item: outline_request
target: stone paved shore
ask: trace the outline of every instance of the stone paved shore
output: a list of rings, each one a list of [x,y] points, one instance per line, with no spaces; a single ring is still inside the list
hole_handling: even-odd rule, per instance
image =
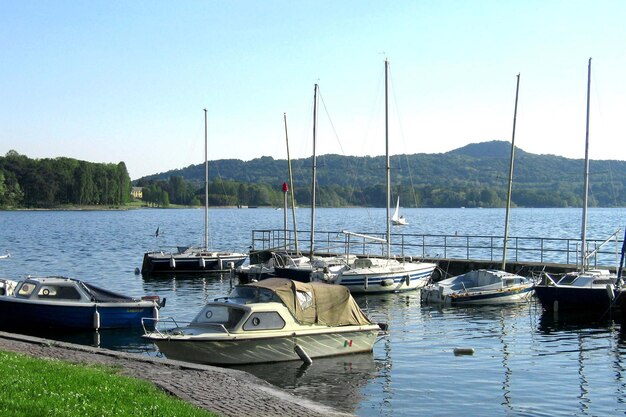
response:
[[[11,351],[26,354],[34,357],[58,359],[74,363],[111,365],[122,369],[121,374],[150,381],[167,392],[201,408],[214,412],[222,416],[273,416],[290,417],[345,416],[349,415],[312,401],[294,396],[248,373],[237,370],[188,363],[92,347],[9,333],[0,332],[0,350]]]

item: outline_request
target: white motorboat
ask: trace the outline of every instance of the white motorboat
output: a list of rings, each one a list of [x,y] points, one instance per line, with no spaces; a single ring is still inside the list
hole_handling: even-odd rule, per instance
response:
[[[533,282],[527,278],[511,273],[500,270],[493,270],[482,269],[471,271],[467,273],[431,284],[421,289],[421,302],[449,305],[470,304],[496,304],[516,302],[529,300],[533,290]]]
[[[171,318],[158,320],[154,330],[146,330],[144,337],[154,343],[167,358],[205,364],[229,365],[301,360],[310,363],[314,358],[371,351],[384,326],[372,323],[362,312],[346,288],[322,283],[306,283],[280,278],[271,278],[265,280],[235,287],[229,296],[207,303],[191,322],[183,326]],[[167,329],[161,328],[171,322],[175,327]]]

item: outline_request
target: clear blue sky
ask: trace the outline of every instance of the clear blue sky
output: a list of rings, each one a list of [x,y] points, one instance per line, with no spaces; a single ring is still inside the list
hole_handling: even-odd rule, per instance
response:
[[[584,156],[587,61],[592,56],[591,159],[626,159],[626,1],[376,1],[307,0],[176,1],[54,1],[4,0],[0,2],[0,155],[12,149],[32,158],[64,156],[96,162],[125,162],[132,178],[203,162],[204,146],[203,107],[209,111],[209,159],[235,158],[247,160],[265,155],[286,159],[283,113],[287,112],[292,158],[311,155],[313,84],[319,82],[323,103],[319,119],[318,154],[383,155],[385,150],[382,132],[383,62],[388,57],[391,67],[391,153],[442,153],[474,142],[511,139],[516,74],[522,73],[515,145],[529,152],[579,158]]]

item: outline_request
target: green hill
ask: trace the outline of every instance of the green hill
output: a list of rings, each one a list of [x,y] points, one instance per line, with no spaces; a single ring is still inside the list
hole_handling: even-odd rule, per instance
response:
[[[438,207],[501,207],[505,205],[510,153],[510,143],[504,140],[471,144],[446,153],[401,155],[391,156],[393,195],[400,195],[403,206]],[[584,159],[569,159],[552,155],[537,155],[516,148],[512,200],[514,205],[528,207],[557,207],[582,206]],[[342,156],[330,154],[318,156],[318,201],[321,206],[343,206],[354,205],[383,207],[385,203],[385,156],[369,157]],[[248,161],[232,159],[210,161],[209,167],[212,190],[225,184],[249,187],[264,187],[270,195],[264,202],[243,202],[238,197],[230,202],[237,204],[283,204],[279,186],[288,178],[287,161],[263,157]],[[590,161],[590,205],[607,207],[626,206],[626,161]],[[310,202],[311,158],[292,160],[297,201],[300,205]],[[204,179],[204,164],[199,164],[180,169],[152,175],[136,181],[140,186],[172,177],[181,177],[199,187]]]

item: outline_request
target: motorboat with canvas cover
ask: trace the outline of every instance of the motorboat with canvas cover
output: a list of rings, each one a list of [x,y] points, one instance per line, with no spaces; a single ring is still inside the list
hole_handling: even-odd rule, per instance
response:
[[[183,326],[171,318],[158,320],[153,330],[147,330],[143,337],[155,343],[160,351],[168,358],[206,364],[229,365],[301,360],[310,362],[315,358],[371,351],[375,343],[385,326],[372,323],[364,314],[345,287],[320,283],[306,283],[280,278],[270,278],[258,282],[236,286],[228,297],[220,298],[206,304],[191,322]],[[174,328],[162,329],[168,323],[174,324]]]
[[[137,298],[116,293],[76,279],[61,277],[30,277],[4,289],[12,289],[0,297],[0,324],[3,328],[15,330],[24,329],[53,329],[72,330],[126,328],[142,326],[142,318],[158,318],[159,309],[165,304],[165,299],[161,302],[159,296],[148,296]]]

